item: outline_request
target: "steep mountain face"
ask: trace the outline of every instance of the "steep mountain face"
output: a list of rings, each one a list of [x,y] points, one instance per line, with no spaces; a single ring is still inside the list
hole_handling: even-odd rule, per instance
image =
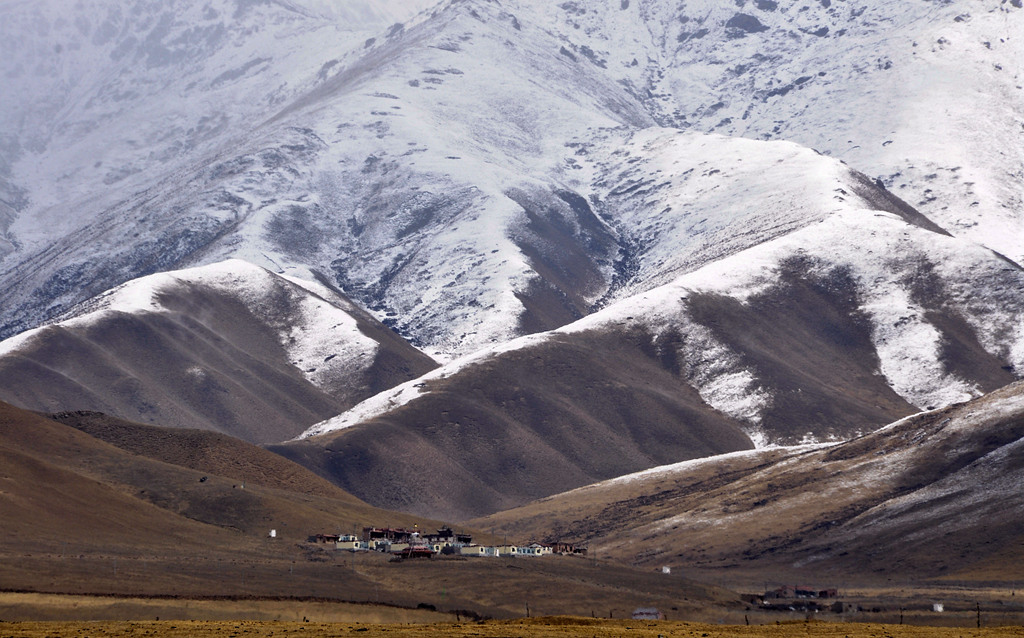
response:
[[[658,125],[760,138],[789,138],[837,157],[880,180],[949,231],[1019,258],[1021,173],[1021,96],[1015,32],[1024,14],[1012,3],[884,3],[870,8],[821,1],[800,9],[774,3],[613,3],[592,8],[581,3],[475,2],[410,3],[399,5],[362,0],[327,10],[331,3],[215,2],[204,7],[121,8],[97,0],[66,15],[64,6],[6,2],[4,26],[22,35],[5,39],[5,83],[28,97],[0,110],[9,131],[5,159],[3,288],[1,335],[12,335],[132,277],[233,256],[304,277],[320,271],[416,344],[434,353],[463,354],[495,341],[567,324],[601,304],[668,282],[661,269],[687,271],[815,220],[820,210],[770,223],[767,209],[755,230],[718,218],[712,202],[682,218],[677,233],[661,234],[666,206],[651,188],[690,177],[664,164],[671,146],[624,158],[633,131]],[[663,178],[648,186],[623,181],[628,160],[658,165]],[[952,78],[969,77],[970,90],[946,91]]]
[[[332,289],[322,285],[289,280],[242,261],[236,260],[199,268],[149,276],[114,289],[76,309],[75,317],[15,337],[0,344],[0,398],[39,411],[96,410],[143,422],[216,430],[253,442],[275,442],[292,437],[310,425],[383,390],[432,369],[436,364]]]
[[[986,245],[1020,262],[1024,257],[1024,146],[1020,142],[1024,123],[1024,43],[1016,35],[1024,26],[1024,11],[1018,2],[987,0],[950,3],[929,1],[856,3],[843,0],[796,3],[754,0],[725,3],[706,1],[516,3],[519,18],[546,27],[585,65],[596,66],[625,85],[662,126],[753,138],[789,140],[843,160],[881,182],[952,233]]]
[[[371,502],[392,508],[454,516],[503,509],[510,503],[557,492],[590,476],[616,477],[624,468],[655,464],[659,458],[706,456],[709,450],[742,450],[751,444],[730,434],[738,429],[759,445],[847,439],[914,412],[968,399],[1011,383],[1021,365],[1024,270],[986,249],[911,222],[919,221],[874,209],[838,211],[817,223],[719,261],[644,294],[629,298],[558,330],[517,340],[451,363],[308,430],[305,441],[274,447]],[[388,462],[399,449],[424,462],[393,466]],[[417,486],[405,492],[392,486]]]
[[[158,69],[132,65],[131,84],[170,83],[164,92],[208,89],[201,92],[216,111],[232,108],[217,95],[231,94],[231,103],[256,87],[286,87],[271,96],[252,96],[236,120],[216,125],[221,134],[195,129],[197,139],[163,164],[157,160],[191,128],[160,130],[161,138],[110,144],[113,153],[144,146],[145,162],[119,154],[109,160],[127,164],[132,180],[104,190],[106,199],[59,197],[60,207],[42,206],[44,185],[24,187],[30,202],[9,229],[10,241],[22,247],[5,258],[5,334],[11,334],[133,276],[233,256],[308,276],[310,267],[324,273],[383,318],[388,317],[416,342],[449,352],[520,334],[520,322],[548,328],[582,316],[605,291],[617,252],[610,230],[590,213],[558,196],[559,180],[549,175],[567,152],[563,142],[592,128],[654,123],[617,84],[595,73],[579,72],[542,32],[523,38],[510,17],[495,7],[456,3],[373,39],[343,33],[340,44],[316,47],[332,23],[306,17],[279,4],[259,5],[259,14],[241,15],[270,33],[256,37],[235,36],[258,63],[232,70],[215,92],[212,65],[224,55],[241,55],[229,37],[219,38],[206,49],[207,65],[180,59]],[[13,182],[29,184],[28,165],[67,166],[55,141],[12,168]],[[138,101],[129,101],[116,119],[118,126],[151,117]],[[571,257],[551,255],[552,244],[578,244]],[[84,192],[98,187],[95,179],[74,178]],[[91,108],[79,114],[102,131]],[[81,205],[73,223],[63,211]],[[317,56],[315,64],[295,59],[301,55]],[[291,78],[275,75],[295,67]],[[87,90],[106,94],[105,84]],[[127,242],[120,229],[135,231]]]
[[[588,540],[593,551],[643,565],[678,564],[746,570],[767,569],[779,574],[794,568],[804,575],[850,573],[898,574],[904,578],[986,573],[1006,577],[1012,572],[998,566],[1015,564],[1024,549],[1020,525],[1021,442],[1024,435],[1024,386],[1020,382],[970,402],[910,417],[843,444],[745,452],[658,468],[580,489],[474,522],[508,533]]]
[[[259,442],[278,442],[309,429],[306,440],[274,447],[375,504],[453,517],[475,516],[644,467],[760,445],[847,439],[916,411],[968,399],[1017,379],[1024,368],[1024,258],[1022,114],[1018,32],[1024,31],[1024,12],[1012,1],[876,3],[872,8],[825,0],[800,7],[765,1],[605,3],[456,0],[434,3],[213,0],[202,7],[91,2],[69,9],[56,2],[2,2],[0,74],[25,101],[0,103],[5,132],[0,170],[0,336],[69,316],[71,321],[17,336],[0,346],[0,398],[47,411],[92,409],[138,420],[216,429]],[[195,282],[180,273],[142,279],[91,303],[93,297],[126,281],[178,267],[219,263]],[[365,307],[406,342],[359,313]]]

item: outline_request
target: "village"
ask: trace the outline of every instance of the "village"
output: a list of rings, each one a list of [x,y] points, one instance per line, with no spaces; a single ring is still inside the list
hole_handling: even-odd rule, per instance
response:
[[[354,552],[371,551],[387,553],[399,558],[430,558],[436,555],[474,557],[536,557],[552,555],[586,555],[586,548],[565,542],[487,545],[473,544],[471,534],[457,533],[445,525],[434,534],[422,534],[418,528],[364,527],[361,537],[354,534],[319,534],[310,537],[308,541],[323,544],[333,544],[336,549]]]
[[[378,552],[391,555],[393,561],[440,556],[455,558],[460,557],[493,557],[500,558],[539,557],[557,555],[586,556],[588,548],[565,542],[531,542],[524,544],[509,544],[485,545],[473,543],[472,535],[455,531],[446,525],[432,533],[424,533],[415,525],[413,529],[389,527],[364,527],[361,534],[318,534],[308,537],[308,542],[330,546],[339,551],[358,552]],[[838,600],[838,589],[787,585],[771,588],[766,586],[765,593],[743,595],[744,600],[764,611],[854,613],[860,611],[880,611],[876,609],[865,610],[858,606]],[[630,617],[635,620],[665,620],[665,614],[655,608],[636,608]],[[673,573],[669,566],[664,566],[659,569],[664,574]],[[942,611],[942,605],[935,605],[932,611]]]

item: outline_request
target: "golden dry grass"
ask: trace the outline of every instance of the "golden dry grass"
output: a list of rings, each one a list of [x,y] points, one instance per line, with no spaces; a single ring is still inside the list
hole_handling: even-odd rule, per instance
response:
[[[251,599],[197,599],[170,597],[148,597],[82,596],[51,594],[0,592],[0,620],[23,622],[37,621],[74,624],[82,622],[101,623],[164,621],[250,621],[301,622],[305,619],[319,623],[359,622],[364,623],[419,623],[442,622],[455,617],[441,612],[379,604],[360,604],[333,601],[255,598]],[[0,624],[0,628],[6,628],[11,624]],[[7,634],[0,629],[0,637]]]
[[[216,622],[194,621],[126,622],[0,623],[0,638],[47,638],[81,636],[96,638],[188,637],[227,636],[234,638],[286,637],[290,638],[351,636],[424,637],[535,638],[562,637],[609,638],[623,636],[634,638],[745,638],[749,637],[892,638],[976,638],[1024,636],[1024,627],[969,629],[922,627],[892,625],[812,622],[788,623],[754,626],[724,626],[666,621],[661,622],[593,619],[568,617],[549,617],[544,618],[474,623],[393,624],[273,622]]]

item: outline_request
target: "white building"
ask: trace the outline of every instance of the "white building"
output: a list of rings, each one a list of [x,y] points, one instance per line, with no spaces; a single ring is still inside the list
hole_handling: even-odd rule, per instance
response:
[[[369,547],[368,543],[360,539],[353,535],[342,535],[335,544],[337,550],[358,551],[367,551]]]
[[[498,555],[498,548],[493,546],[471,545],[460,547],[460,554],[464,556],[484,556],[493,557]]]

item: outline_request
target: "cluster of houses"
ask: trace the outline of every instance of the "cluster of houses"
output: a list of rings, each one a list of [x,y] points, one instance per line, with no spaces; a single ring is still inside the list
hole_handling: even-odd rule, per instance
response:
[[[838,592],[836,588],[822,589],[821,590],[807,586],[802,586],[784,585],[775,589],[766,591],[765,599],[795,599],[799,598],[808,599],[833,599],[838,597]]]
[[[855,607],[851,604],[838,601],[838,590],[834,588],[822,589],[806,586],[784,585],[778,588],[766,590],[765,595],[758,601],[761,609],[771,611],[801,611],[808,612],[829,611],[840,613],[855,611]]]
[[[471,534],[456,533],[445,525],[434,534],[423,534],[417,529],[382,527],[364,527],[361,538],[353,534],[349,535],[319,534],[309,539],[319,543],[334,544],[335,549],[353,551],[374,551],[393,554],[404,558],[421,557],[430,557],[437,554],[479,557],[532,557],[556,554],[586,555],[586,549],[569,543],[543,543],[535,542],[525,545],[506,544],[498,545],[473,544]]]

